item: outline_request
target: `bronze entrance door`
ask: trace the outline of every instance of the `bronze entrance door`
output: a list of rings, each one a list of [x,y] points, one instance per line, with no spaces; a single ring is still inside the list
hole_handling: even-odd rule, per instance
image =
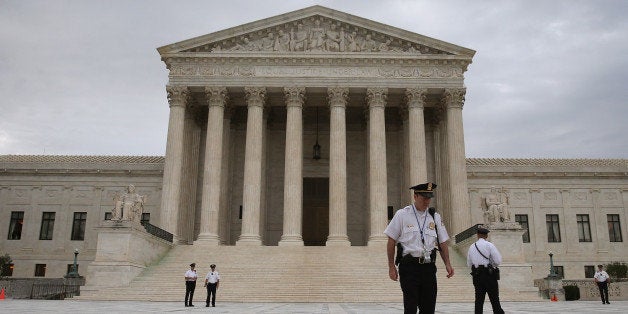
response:
[[[324,246],[328,237],[329,229],[329,178],[303,178],[303,222],[302,226],[304,245],[309,246]]]

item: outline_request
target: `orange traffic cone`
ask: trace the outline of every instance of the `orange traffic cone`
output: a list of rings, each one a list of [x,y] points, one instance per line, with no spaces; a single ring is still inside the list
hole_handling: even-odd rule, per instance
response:
[[[552,302],[557,302],[558,300],[556,296],[557,295],[553,295],[551,299]]]
[[[5,298],[5,290],[3,287],[0,291],[0,300],[4,300]]]

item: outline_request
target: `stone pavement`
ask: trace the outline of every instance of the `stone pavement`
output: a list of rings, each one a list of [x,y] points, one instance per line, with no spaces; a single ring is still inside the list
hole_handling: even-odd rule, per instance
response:
[[[198,300],[194,307],[184,307],[183,303],[165,302],[105,301],[61,300],[19,300],[7,299],[0,301],[0,313],[143,313],[173,313],[177,312],[200,313],[235,313],[239,314],[252,313],[277,314],[290,313],[309,313],[332,314],[351,313],[360,314],[403,313],[403,308],[402,304],[384,303],[217,303],[217,307],[206,308],[202,300]],[[615,301],[608,305],[602,305],[600,301],[580,301],[558,302],[544,301],[540,302],[503,302],[502,306],[506,313],[628,313],[628,301]],[[473,313],[473,303],[437,303],[436,313]],[[492,313],[490,303],[486,302],[484,309],[485,313]]]

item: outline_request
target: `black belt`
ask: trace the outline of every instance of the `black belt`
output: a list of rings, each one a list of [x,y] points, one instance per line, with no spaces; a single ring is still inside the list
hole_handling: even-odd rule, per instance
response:
[[[409,254],[408,254],[404,256],[402,260],[410,261],[414,263],[423,264],[433,264],[435,263],[435,259],[433,260],[427,259],[424,257],[415,257]]]

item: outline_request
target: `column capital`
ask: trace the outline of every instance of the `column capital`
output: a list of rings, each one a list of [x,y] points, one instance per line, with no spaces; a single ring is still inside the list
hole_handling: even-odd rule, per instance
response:
[[[209,107],[217,106],[225,108],[227,102],[229,99],[227,88],[225,87],[205,86],[205,92],[206,100]]]
[[[367,102],[369,108],[373,108],[378,107],[384,108],[386,104],[388,88],[368,88],[367,90],[367,94],[366,98]]]
[[[405,91],[405,95],[407,103],[407,107],[413,109],[415,108],[422,109],[425,107],[425,103],[427,96],[427,88],[407,88]]]
[[[329,106],[332,107],[340,107],[345,108],[348,102],[349,88],[345,87],[332,87],[328,88],[328,96]]]
[[[250,107],[254,106],[263,107],[266,99],[266,88],[262,87],[245,87],[245,97],[247,102],[247,106]]]
[[[445,89],[445,91],[442,100],[441,100],[444,107],[448,109],[453,108],[462,109],[464,104],[466,91],[466,88],[460,88],[456,89]]]
[[[185,107],[190,97],[190,93],[187,86],[172,86],[170,85],[166,87],[167,92],[167,96],[170,107],[178,106]]]
[[[290,86],[292,87],[284,87],[283,91],[284,91],[285,102],[287,107],[303,107],[306,98],[305,95],[305,87]]]

